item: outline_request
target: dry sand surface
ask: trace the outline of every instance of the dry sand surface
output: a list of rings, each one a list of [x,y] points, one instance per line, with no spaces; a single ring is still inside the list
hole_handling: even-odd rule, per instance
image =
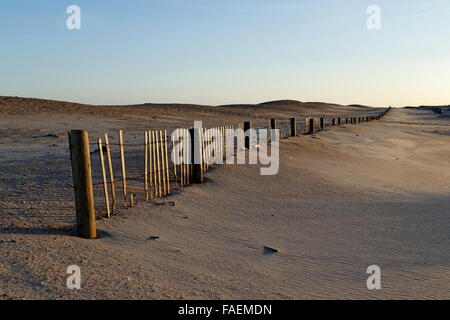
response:
[[[192,125],[192,119],[204,120],[207,125],[233,123],[248,119],[265,124],[270,117],[304,116],[308,114],[342,115],[368,112],[366,108],[286,101],[266,104],[229,106],[157,105],[102,107],[17,98],[0,98],[0,299],[192,299],[273,299],[450,298],[450,197],[450,128],[448,120],[429,111],[410,109],[394,109],[380,121],[329,128],[320,133],[282,140],[280,144],[280,172],[274,176],[261,176],[257,165],[239,165],[219,166],[207,173],[207,184],[190,186],[161,201],[153,203],[140,203],[134,208],[123,210],[116,216],[98,221],[101,239],[85,240],[74,236],[74,214],[70,167],[66,133],[68,129],[89,129],[92,136],[121,128],[138,139],[141,130]],[[82,274],[82,290],[72,291],[66,288],[66,268],[72,264],[80,265]],[[373,264],[380,265],[382,274],[382,290],[371,291],[366,288],[366,268]],[[264,254],[263,246],[277,248],[276,254]]]

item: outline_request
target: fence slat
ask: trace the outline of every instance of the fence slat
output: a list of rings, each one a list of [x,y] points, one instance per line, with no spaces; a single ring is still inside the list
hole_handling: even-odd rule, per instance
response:
[[[153,163],[153,170],[154,188],[154,197],[155,199],[158,198],[158,192],[157,173],[157,169],[156,146],[156,141],[155,132],[153,129],[152,134],[152,145]]]
[[[103,152],[102,140],[100,137],[98,140],[99,156],[101,165],[102,175],[104,194],[107,216],[109,219],[111,215],[110,207],[108,190],[107,181],[106,171]]]
[[[167,194],[167,185],[166,181],[165,162],[164,143],[163,137],[162,130],[159,130],[160,141],[160,145],[161,165],[161,173],[163,184],[163,194],[161,195],[166,196]]]
[[[149,166],[148,170],[149,176],[149,194],[150,200],[153,200],[154,196],[153,195],[153,175],[152,177],[153,169],[153,164],[152,147],[152,143],[151,132],[150,129],[147,133],[148,139],[148,148]]]
[[[104,136],[105,140],[105,144],[108,162],[110,179],[111,191],[112,200],[111,209],[111,214],[114,215],[115,213],[116,203],[117,205],[116,198],[115,189],[114,176],[112,160],[109,142],[109,138],[107,133],[105,133]]]
[[[159,132],[157,129],[155,133],[156,139],[156,145],[157,163],[158,182],[158,198],[161,198],[162,196],[161,169],[160,153],[159,138]]]
[[[120,152],[121,162],[122,174],[123,192],[125,203],[125,207],[127,204],[127,192],[126,173],[125,163],[124,144],[123,131],[121,130],[119,130],[119,138]]]
[[[148,182],[148,133],[149,132],[145,131],[145,143],[144,152],[145,152],[144,159],[144,185],[145,197],[145,201],[148,202],[149,201]]]
[[[167,191],[166,195],[169,194],[170,194],[170,177],[169,170],[168,151],[168,139],[167,130],[164,130],[165,149],[166,168],[166,175],[167,187]]]

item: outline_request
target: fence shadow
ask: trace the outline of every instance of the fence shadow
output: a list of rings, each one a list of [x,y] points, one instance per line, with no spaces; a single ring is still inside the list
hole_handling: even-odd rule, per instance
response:
[[[77,235],[76,231],[74,227],[61,227],[57,228],[51,227],[4,227],[0,229],[0,234],[8,234],[12,235],[16,234],[27,235],[60,235],[75,236]]]

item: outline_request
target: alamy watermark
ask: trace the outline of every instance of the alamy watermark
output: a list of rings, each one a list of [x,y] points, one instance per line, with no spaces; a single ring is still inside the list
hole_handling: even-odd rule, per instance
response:
[[[81,28],[81,8],[77,5],[71,5],[67,7],[66,12],[69,16],[66,21],[66,27],[70,30],[80,30]]]
[[[81,270],[79,266],[75,265],[70,265],[67,269],[67,274],[69,274],[69,276],[66,281],[66,285],[69,290],[77,290],[81,289]]]
[[[81,8],[77,5],[73,4],[67,7],[66,12],[69,16],[66,21],[66,25],[69,30],[81,30]],[[381,8],[377,5],[371,5],[367,7],[366,13],[369,15],[366,22],[366,25],[369,30],[377,30],[381,29]]]
[[[379,6],[375,5],[370,5],[367,9],[367,13],[369,16],[367,19],[366,24],[368,29],[371,30],[377,30],[381,29],[381,9]]]
[[[196,136],[193,148],[191,144],[192,138],[190,132],[184,129],[177,129],[172,132],[173,151],[171,155],[172,161],[175,165],[188,164],[198,164],[205,163],[209,165],[218,164],[260,164],[267,167],[260,168],[260,175],[274,175],[278,173],[279,169],[279,129],[249,129],[245,131],[241,128],[233,129],[227,129],[223,132],[216,128],[203,130],[202,125],[202,121],[194,121],[194,134],[201,137]],[[268,137],[272,137],[270,143]],[[246,149],[246,138],[248,147]]]
[[[377,265],[371,265],[366,269],[367,274],[370,274],[366,282],[367,288],[370,290],[377,290],[381,289],[381,270],[379,266]]]

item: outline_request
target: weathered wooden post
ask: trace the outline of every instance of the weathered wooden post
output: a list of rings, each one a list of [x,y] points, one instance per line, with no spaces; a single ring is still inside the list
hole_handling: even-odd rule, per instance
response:
[[[270,120],[270,129],[275,130],[276,128],[276,119],[272,118]]]
[[[314,133],[314,118],[309,118],[309,130],[308,132],[310,133]]]
[[[244,122],[243,123],[243,128],[245,136],[245,148],[250,149],[250,133],[251,123],[250,121],[246,121]]]
[[[130,193],[130,208],[133,208],[135,204],[134,197],[134,193]]]
[[[291,137],[296,137],[297,135],[297,129],[296,120],[295,118],[291,118],[290,121],[290,133]]]
[[[277,128],[276,119],[272,118],[270,120],[270,128],[271,130],[275,130]],[[275,133],[273,132],[275,131],[270,131],[271,133],[271,141],[275,141],[276,137]]]
[[[204,177],[202,167],[202,141],[201,128],[190,128],[189,130],[191,145],[191,161],[193,170],[192,171],[192,181],[195,183],[204,183]]]
[[[77,230],[77,234],[81,237],[89,239],[95,239],[97,235],[96,232],[96,226],[93,189],[91,167],[89,141],[88,132],[81,130],[73,130],[69,132],[69,140],[71,161],[75,200]]]
[[[324,128],[324,119],[322,116],[320,119],[320,130],[323,130]]]

